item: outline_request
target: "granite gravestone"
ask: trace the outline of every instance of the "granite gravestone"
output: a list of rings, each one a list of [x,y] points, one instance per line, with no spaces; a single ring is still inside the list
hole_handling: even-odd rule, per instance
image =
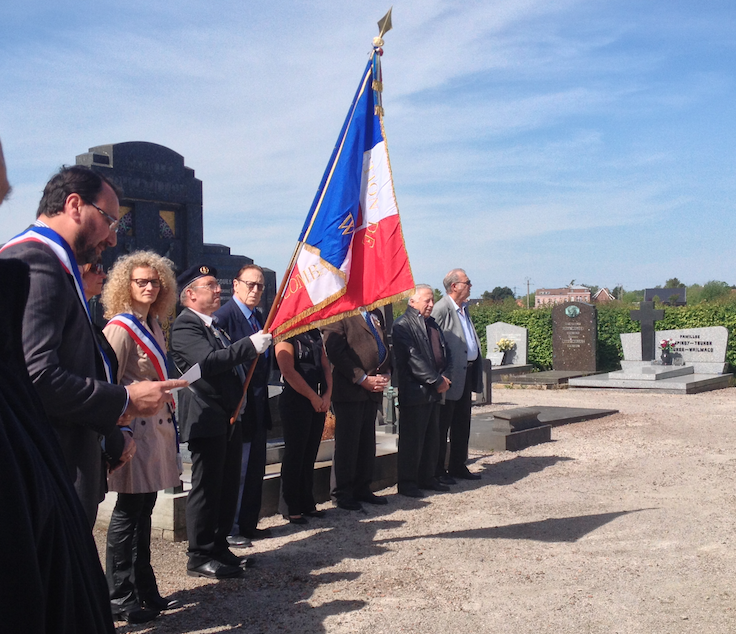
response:
[[[652,361],[655,357],[655,338],[654,325],[655,321],[660,320],[664,318],[664,309],[654,310],[654,303],[650,301],[640,302],[639,309],[630,311],[630,319],[641,322],[641,334],[640,338],[641,348],[641,355],[640,359],[644,361]]]
[[[726,356],[728,341],[728,329],[723,326],[686,329],[656,331],[652,333],[656,344],[664,339],[672,339],[675,364],[693,365],[695,374],[723,374],[726,370]],[[620,335],[623,349],[624,359],[621,366],[625,369],[630,363],[639,363],[645,360],[642,357],[641,335],[637,333],[625,333]]]
[[[504,365],[525,365],[527,361],[528,337],[528,329],[503,322],[496,322],[486,326],[487,359],[494,359],[491,355],[497,352],[497,343],[500,339],[505,338],[511,340],[515,343],[515,347],[506,353],[503,361]],[[493,363],[494,366],[499,364]]]
[[[597,311],[593,305],[582,302],[568,302],[555,305],[552,311],[553,333],[553,370],[558,371],[569,371],[596,372],[597,368],[596,358],[597,342]]]

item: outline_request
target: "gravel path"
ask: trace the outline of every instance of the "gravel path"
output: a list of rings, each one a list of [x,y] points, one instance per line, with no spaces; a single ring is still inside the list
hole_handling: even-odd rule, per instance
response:
[[[452,491],[416,501],[396,495],[396,487],[383,491],[390,504],[353,514],[327,506],[327,518],[311,520],[306,531],[272,516],[260,524],[272,527],[276,536],[247,549],[259,562],[242,580],[217,582],[185,576],[186,544],[154,541],[154,563],[162,594],[179,596],[186,606],[143,626],[121,626],[118,631],[170,633],[259,632],[344,633],[568,633],[731,633],[736,631],[736,588],[733,523],[736,473],[736,388],[696,395],[651,395],[608,391],[547,391],[512,389],[493,391],[497,403],[482,410],[539,405],[552,405],[619,409],[615,416],[554,428],[551,442],[519,452],[472,456],[471,470],[483,473],[483,480],[458,484]],[[104,532],[97,532],[98,545],[104,544]]]

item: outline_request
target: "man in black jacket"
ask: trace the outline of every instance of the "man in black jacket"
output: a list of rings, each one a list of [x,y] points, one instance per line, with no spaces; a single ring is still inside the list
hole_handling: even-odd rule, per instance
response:
[[[181,440],[187,442],[192,456],[192,488],[187,499],[186,516],[189,545],[187,570],[189,575],[219,579],[238,576],[249,560],[235,556],[229,549],[227,538],[234,519],[237,501],[242,449],[241,411],[236,413],[246,376],[241,364],[252,362],[271,343],[271,335],[258,333],[231,343],[228,335],[213,322],[212,314],[220,307],[220,288],[214,268],[203,265],[191,267],[177,279],[184,308],[173,325],[171,339],[171,353],[177,368],[184,373],[198,362],[202,377],[180,393],[179,406]],[[235,414],[237,418],[232,425],[229,420]]]
[[[450,388],[450,382],[443,374],[449,367],[448,353],[442,332],[430,314],[434,305],[433,289],[428,285],[419,284],[411,298],[406,312],[393,325],[393,345],[396,369],[398,377],[400,418],[399,423],[398,467],[398,492],[409,497],[420,498],[425,496],[422,490],[448,491],[449,487],[438,482],[434,475],[439,439],[438,425],[439,403],[442,394]]]

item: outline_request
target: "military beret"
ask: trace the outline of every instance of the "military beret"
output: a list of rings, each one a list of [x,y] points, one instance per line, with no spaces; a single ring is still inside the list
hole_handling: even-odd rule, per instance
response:
[[[189,268],[177,277],[177,282],[179,289],[184,289],[196,280],[202,277],[209,276],[217,277],[217,269],[206,265],[198,264],[200,265],[195,265]]]

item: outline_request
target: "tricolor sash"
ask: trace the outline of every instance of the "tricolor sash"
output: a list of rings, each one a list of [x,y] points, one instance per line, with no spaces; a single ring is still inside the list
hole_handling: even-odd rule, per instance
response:
[[[164,381],[168,379],[168,374],[166,362],[166,355],[152,334],[139,320],[133,313],[122,313],[113,317],[108,323],[108,325],[113,324],[124,329],[144,352],[152,363],[160,381]]]
[[[67,242],[57,232],[37,220],[36,223],[17,236],[8,241],[0,250],[1,252],[14,245],[25,242],[39,242],[48,246],[57,257],[63,269],[72,276],[76,292],[89,322],[97,350],[102,360],[105,373],[108,382],[113,383],[112,368],[111,363],[97,342],[88,305],[84,293],[81,275],[75,256]]]
[[[109,320],[108,325],[112,324],[124,329],[144,352],[152,364],[160,381],[168,380],[168,373],[166,361],[166,355],[152,334],[133,313],[121,313]],[[168,405],[174,426],[178,468],[180,475],[183,471],[182,460],[179,445],[179,433],[173,403]]]

